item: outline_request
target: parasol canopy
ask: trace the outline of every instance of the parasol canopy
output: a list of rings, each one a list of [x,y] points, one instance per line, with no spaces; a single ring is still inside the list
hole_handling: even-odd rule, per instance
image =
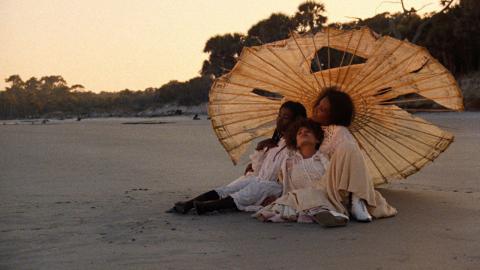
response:
[[[258,137],[271,136],[275,128],[275,120],[281,104],[288,100],[303,103],[310,117],[316,98],[328,87],[335,86],[350,95],[354,103],[356,113],[352,124],[349,128],[362,150],[369,171],[375,184],[380,184],[392,179],[402,179],[414,173],[433,160],[448,147],[453,140],[453,135],[411,113],[422,109],[408,109],[403,106],[425,101],[435,102],[440,109],[429,109],[433,111],[463,110],[463,98],[454,77],[422,47],[387,36],[380,36],[367,28],[355,30],[342,30],[327,28],[315,34],[292,34],[288,39],[258,46],[244,48],[234,68],[228,73],[218,78],[211,87],[209,98],[209,113],[215,133],[232,160],[236,164],[251,142]]]

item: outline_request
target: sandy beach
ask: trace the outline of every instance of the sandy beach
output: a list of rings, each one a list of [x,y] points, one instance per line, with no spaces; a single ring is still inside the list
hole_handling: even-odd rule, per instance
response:
[[[467,113],[422,114],[426,119],[443,126],[455,134],[455,141],[436,161],[406,180],[381,186],[381,192],[399,211],[398,216],[366,224],[354,222],[343,228],[326,229],[314,224],[265,224],[252,219],[248,213],[228,213],[203,216],[164,213],[174,202],[228,183],[243,173],[243,166],[233,166],[213,133],[209,120],[192,121],[190,117],[135,119],[88,119],[80,121],[52,121],[45,125],[8,122],[0,127],[0,269],[423,269],[480,269],[480,113]],[[121,123],[140,121],[164,121],[169,123],[125,125]]]

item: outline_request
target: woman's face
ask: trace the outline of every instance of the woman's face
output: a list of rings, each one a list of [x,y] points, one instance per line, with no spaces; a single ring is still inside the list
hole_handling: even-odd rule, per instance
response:
[[[313,131],[305,127],[301,127],[297,132],[296,136],[297,148],[299,148],[302,146],[311,145],[309,146],[314,146],[319,143],[319,141],[315,136]]]
[[[289,109],[285,108],[281,108],[277,117],[277,130],[281,133],[285,132],[290,124],[294,120],[294,116],[293,112]]]
[[[312,118],[313,120],[321,125],[328,125],[330,122],[330,115],[331,107],[328,98],[322,98],[315,108],[314,106]]]

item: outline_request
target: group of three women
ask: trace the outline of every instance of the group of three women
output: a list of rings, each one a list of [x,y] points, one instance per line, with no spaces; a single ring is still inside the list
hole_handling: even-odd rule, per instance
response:
[[[304,106],[299,103],[290,101],[283,103],[279,111],[275,133],[272,138],[259,143],[254,154],[250,156],[251,162],[247,168],[245,174],[229,184],[204,193],[190,200],[175,203],[172,211],[183,214],[194,208],[199,215],[222,209],[233,209],[256,212],[253,216],[262,221],[281,222],[289,221],[306,222],[316,222],[328,227],[346,225],[351,217],[358,221],[369,222],[373,217],[378,218],[393,216],[397,211],[387,203],[380,193],[376,192],[368,173],[363,156],[357,143],[347,127],[351,124],[354,114],[354,106],[350,97],[337,89],[331,88],[325,91],[314,104],[312,118],[308,120]]]

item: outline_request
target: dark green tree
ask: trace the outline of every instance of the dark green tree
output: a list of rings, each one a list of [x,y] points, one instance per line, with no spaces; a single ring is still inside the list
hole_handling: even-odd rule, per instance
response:
[[[233,34],[218,35],[209,39],[206,43],[203,51],[209,54],[209,58],[203,62],[201,72],[202,76],[209,76],[218,77],[232,69],[236,62],[236,59],[239,55],[243,47],[245,37],[241,34],[235,33]]]
[[[326,10],[324,4],[320,2],[308,1],[299,5],[298,10],[293,17],[294,24],[296,25],[296,30],[300,32],[316,32],[321,29],[326,22],[327,18],[324,14]]]
[[[246,44],[247,46],[258,45],[271,42],[280,40],[285,39],[289,36],[290,32],[295,30],[296,26],[295,22],[288,16],[284,14],[280,13],[273,13],[269,18],[262,20],[253,26],[248,30],[248,34]]]

